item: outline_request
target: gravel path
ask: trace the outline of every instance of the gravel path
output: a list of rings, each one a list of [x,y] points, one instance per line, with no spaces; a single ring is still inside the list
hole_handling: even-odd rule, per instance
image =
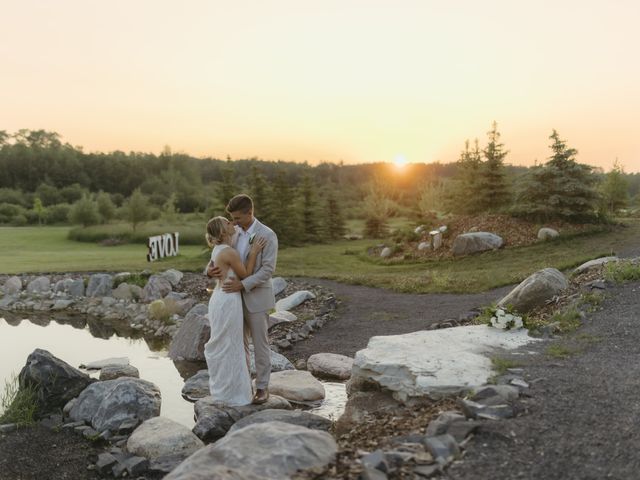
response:
[[[340,303],[336,313],[336,320],[327,323],[309,339],[295,344],[292,349],[286,352],[287,357],[293,359],[305,359],[314,353],[325,352],[354,356],[355,352],[366,347],[371,336],[402,334],[425,329],[434,323],[449,319],[455,319],[475,308],[486,306],[499,299],[510,291],[512,287],[505,287],[478,294],[425,294],[421,295],[397,293],[377,288],[344,284],[326,280],[305,278],[304,281],[324,287],[335,293]]]
[[[640,431],[637,426],[640,421],[640,330],[640,281],[610,288],[600,310],[588,316],[583,326],[574,335],[537,344],[536,348],[541,354],[524,356],[525,379],[538,381],[532,383],[524,414],[514,419],[486,423],[467,446],[465,457],[448,468],[446,478],[458,480],[467,479],[635,479],[640,478]],[[558,359],[545,353],[550,344],[562,345],[574,351],[569,357]]]

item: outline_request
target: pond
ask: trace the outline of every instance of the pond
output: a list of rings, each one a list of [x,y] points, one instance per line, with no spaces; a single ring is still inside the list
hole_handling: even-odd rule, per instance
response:
[[[113,357],[125,357],[140,371],[140,378],[154,383],[162,393],[161,414],[191,428],[194,424],[194,405],[182,398],[181,391],[185,380],[199,369],[206,368],[205,363],[175,362],[168,358],[166,345],[149,343],[127,325],[109,323],[102,320],[88,320],[84,317],[60,315],[53,316],[19,315],[0,311],[0,335],[3,351],[3,360],[0,364],[0,386],[13,375],[17,375],[23,367],[29,354],[38,347],[47,350],[60,359],[77,368],[82,364]],[[346,399],[344,384],[324,382],[327,397],[324,402],[310,411],[334,420],[342,413]],[[97,378],[99,372],[86,372]]]

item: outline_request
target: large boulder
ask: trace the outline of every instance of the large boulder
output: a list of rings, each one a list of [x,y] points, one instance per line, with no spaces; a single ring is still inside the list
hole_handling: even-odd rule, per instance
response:
[[[322,383],[315,379],[311,373],[306,371],[288,370],[271,373],[269,391],[275,395],[279,395],[290,401],[303,403],[318,401],[324,399],[325,395],[325,391]]]
[[[280,422],[270,422],[249,426],[232,433],[215,443],[196,452],[165,477],[165,480],[188,480],[210,478],[234,478],[215,475],[211,472],[223,466],[238,470],[242,474],[253,476],[267,480],[280,480],[291,477],[298,470],[323,467],[333,461],[337,452],[337,445],[331,435],[325,432]]]
[[[94,381],[87,375],[59,359],[46,350],[35,349],[28,357],[25,365],[18,376],[20,388],[34,387],[37,395],[37,405],[39,413],[45,413],[61,409],[72,399],[77,396]]]
[[[3,290],[6,295],[13,295],[21,292],[22,288],[22,282],[19,276],[12,276],[6,280],[3,286]]]
[[[165,277],[161,275],[152,275],[149,279],[142,292],[141,301],[147,303],[164,298],[168,293],[172,291],[172,286],[170,281]]]
[[[331,353],[318,353],[310,356],[307,361],[307,370],[309,371],[315,376],[322,378],[345,380],[349,379],[351,375],[351,371],[353,364],[353,359],[343,355]]]
[[[100,432],[106,430],[117,431],[122,424],[140,423],[148,419],[159,415],[161,406],[161,393],[157,386],[150,382],[144,380],[126,377],[95,383],[85,389],[78,397],[70,411],[69,415],[73,420],[90,422],[94,429]]]
[[[357,391],[375,390],[375,387],[391,392],[394,399],[406,403],[426,398],[437,399],[443,396],[464,392],[471,388],[485,384],[493,372],[490,357],[494,351],[515,348],[537,340],[528,336],[527,330],[505,331],[483,325],[474,325],[454,328],[414,332],[408,334],[388,336],[377,336],[370,338],[367,348],[356,352],[349,388],[350,394]]]
[[[199,438],[206,442],[213,442],[226,435],[232,425],[241,419],[258,411],[269,409],[291,409],[290,403],[283,398],[276,395],[270,395],[268,401],[258,405],[252,404],[234,407],[222,405],[214,400],[209,396],[197,401],[194,406],[196,421],[193,431]]]
[[[607,263],[612,262],[616,262],[620,259],[616,256],[609,256],[607,257],[603,257],[588,261],[582,264],[574,269],[573,274],[579,274],[589,270],[593,268],[598,267]]]
[[[315,299],[315,295],[309,291],[303,290],[294,293],[276,302],[275,307],[275,311],[288,311],[296,307],[301,304],[307,300],[311,299]]]
[[[72,296],[76,297],[80,297],[85,295],[85,287],[83,278],[72,279],[68,278],[63,280],[63,289],[67,292]]]
[[[125,300],[137,300],[141,298],[142,292],[142,288],[136,285],[130,284],[123,282],[118,285],[113,291],[112,294],[113,298]]]
[[[495,234],[487,232],[475,232],[458,235],[455,239],[452,246],[452,252],[454,256],[462,256],[489,250],[495,250],[500,248],[503,244],[503,239],[499,236]]]
[[[498,306],[503,307],[510,307],[514,310],[520,313],[526,313],[537,307],[542,306],[549,300],[560,293],[568,287],[568,282],[563,273],[554,268],[545,268],[529,276],[498,302]]]
[[[145,421],[132,433],[127,442],[127,451],[134,454],[151,460],[171,455],[179,455],[185,458],[204,446],[204,444],[189,428],[166,417],[155,417]]]
[[[108,274],[94,274],[90,276],[88,284],[86,290],[86,297],[100,297],[111,296],[113,283],[113,277]]]
[[[210,328],[209,321],[207,316],[208,308],[207,304],[198,304],[191,309],[185,317],[180,327],[174,336],[170,344],[168,356],[173,360],[204,361],[204,346],[210,337]]]
[[[139,378],[139,372],[137,368],[131,365],[107,365],[100,369],[99,380],[103,381],[108,380],[112,380],[117,378],[126,377]]]
[[[27,293],[32,294],[39,294],[49,292],[51,289],[51,283],[49,278],[45,276],[40,276],[29,282],[26,288]]]
[[[245,417],[233,424],[229,431],[230,433],[246,427],[250,425],[275,421],[297,425],[312,429],[319,430],[328,431],[332,424],[331,420],[327,418],[307,412],[298,410],[267,409],[252,414]]]

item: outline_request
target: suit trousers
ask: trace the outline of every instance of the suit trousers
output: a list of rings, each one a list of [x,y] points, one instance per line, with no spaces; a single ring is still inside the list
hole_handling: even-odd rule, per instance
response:
[[[250,363],[249,339],[251,339],[254,346],[255,363],[256,373],[256,389],[268,389],[271,370],[271,356],[268,338],[268,310],[263,312],[249,312],[243,302],[244,330],[244,343],[247,365],[251,364]]]

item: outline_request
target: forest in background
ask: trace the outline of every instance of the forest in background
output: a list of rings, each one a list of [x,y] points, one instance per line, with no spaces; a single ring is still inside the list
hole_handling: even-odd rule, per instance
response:
[[[416,223],[446,214],[505,213],[543,220],[556,217],[576,221],[598,221],[619,211],[637,208],[640,195],[640,173],[625,173],[617,164],[608,172],[577,163],[577,153],[553,130],[548,162],[532,167],[511,166],[507,163],[508,153],[494,122],[484,144],[466,142],[458,159],[449,163],[408,164],[402,169],[386,163],[348,165],[327,163],[317,165],[257,159],[234,159],[196,158],[183,153],[175,153],[167,146],[160,155],[135,152],[85,153],[82,148],[63,143],[59,134],[42,130],[21,130],[12,134],[0,130],[0,224],[14,225],[71,223],[86,226],[119,220],[130,223],[134,231],[139,224],[152,219],[173,219],[180,214],[192,214],[206,220],[210,215],[223,214],[226,201],[240,191],[252,195],[256,204],[256,215],[274,228],[279,235],[303,243],[339,238],[344,234],[344,220],[356,218],[366,220],[366,234],[372,237],[384,236],[386,219],[395,216],[414,218]]]

